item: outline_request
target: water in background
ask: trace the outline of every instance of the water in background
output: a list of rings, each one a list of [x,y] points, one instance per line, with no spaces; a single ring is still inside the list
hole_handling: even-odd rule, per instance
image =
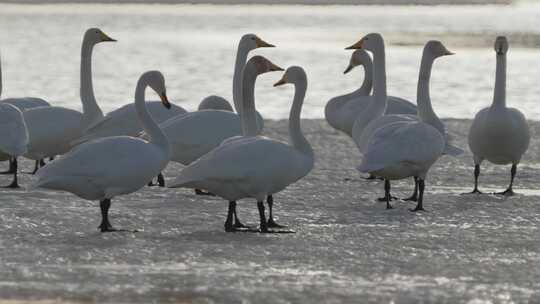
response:
[[[159,69],[166,75],[169,98],[189,110],[195,109],[200,100],[211,93],[231,99],[232,75],[237,43],[242,34],[252,32],[279,48],[255,50],[283,67],[299,65],[306,69],[310,80],[303,118],[321,118],[324,114],[324,106],[330,97],[348,92],[359,86],[363,78],[362,69],[343,76],[351,52],[343,49],[370,31],[379,31],[386,37],[388,86],[389,94],[415,100],[417,78],[422,44],[429,39],[440,39],[458,55],[437,59],[432,75],[431,94],[437,113],[443,117],[470,118],[477,110],[491,103],[494,80],[495,58],[492,42],[497,34],[509,34],[511,44],[508,61],[508,104],[524,110],[529,119],[540,119],[540,107],[536,107],[540,89],[538,85],[540,56],[535,48],[540,42],[540,4],[523,3],[510,6],[278,6],[252,5],[233,6],[183,5],[0,5],[0,49],[2,56],[4,83],[3,97],[30,96],[44,97],[54,104],[76,109],[81,109],[79,94],[79,60],[82,35],[87,27],[98,26],[119,42],[98,44],[94,52],[94,86],[98,101],[105,113],[131,101],[138,76],[146,70]],[[256,89],[256,105],[266,118],[287,118],[293,92],[292,87],[273,88],[271,84],[281,77],[280,73],[268,73],[259,78]]]

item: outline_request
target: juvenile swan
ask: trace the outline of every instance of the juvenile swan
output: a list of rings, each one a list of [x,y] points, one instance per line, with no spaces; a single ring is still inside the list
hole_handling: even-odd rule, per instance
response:
[[[150,115],[146,107],[145,96],[146,87],[152,88],[160,97],[163,104],[167,109],[171,107],[167,99],[164,79],[162,74],[157,71],[150,71],[143,74],[138,81],[135,93],[135,104],[138,120],[149,137],[149,141],[127,136],[119,136],[102,138],[83,143],[66,154],[48,164],[37,172],[37,180],[32,187],[37,187],[68,191],[84,199],[100,201],[102,220],[99,228],[102,232],[115,231],[108,219],[108,212],[112,198],[119,195],[128,194],[136,191],[145,185],[151,178],[159,173],[167,164],[169,160],[169,145],[165,136]]]
[[[492,105],[479,111],[476,115],[469,132],[468,140],[469,146],[474,156],[474,162],[475,166],[474,171],[474,190],[470,193],[481,193],[478,189],[478,179],[480,172],[480,165],[485,158],[492,163],[501,165],[512,163],[510,184],[506,190],[496,194],[509,195],[514,195],[512,187],[517,168],[522,156],[528,148],[530,139],[529,127],[525,117],[520,111],[514,108],[508,108],[506,105],[506,55],[509,46],[506,37],[498,36],[495,41],[494,47],[496,54],[496,76],[494,94]]]

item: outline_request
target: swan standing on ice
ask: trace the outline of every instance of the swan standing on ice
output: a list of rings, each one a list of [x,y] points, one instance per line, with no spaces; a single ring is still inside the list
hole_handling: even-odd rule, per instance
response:
[[[417,95],[419,120],[407,119],[399,119],[400,115],[388,115],[388,117],[396,116],[395,120],[382,125],[373,132],[365,149],[364,157],[358,169],[361,172],[368,173],[385,178],[385,197],[388,209],[393,208],[390,204],[390,180],[401,179],[408,177],[414,177],[419,191],[417,207],[411,211],[423,210],[423,204],[424,182],[428,171],[431,166],[447,149],[444,126],[433,110],[429,96],[429,80],[433,62],[438,57],[452,54],[438,41],[429,41],[424,48],[419,76],[418,89]],[[370,50],[380,48],[381,44],[376,35],[369,34],[349,48],[362,48]],[[386,86],[382,85],[377,97],[383,98],[386,93]],[[378,76],[382,83],[385,78],[384,73]]]
[[[149,87],[159,94],[163,104],[167,109],[171,107],[167,99],[164,79],[162,74],[157,71],[150,71],[143,74],[138,81],[135,93],[135,105],[139,122],[149,136],[149,141],[127,136],[116,136],[97,139],[82,144],[40,169],[36,174],[38,179],[32,187],[37,187],[68,191],[86,200],[99,200],[101,209],[102,221],[99,228],[102,232],[115,231],[108,219],[108,211],[113,197],[134,192],[144,186],[151,178],[159,173],[168,163],[170,154],[168,140],[150,115],[146,107],[145,96],[145,88]]]
[[[514,108],[508,108],[506,105],[506,55],[509,46],[506,37],[499,36],[496,39],[494,46],[496,54],[496,76],[493,103],[490,107],[485,108],[478,112],[474,119],[469,132],[468,140],[469,146],[474,156],[474,162],[475,166],[474,173],[475,182],[473,191],[470,193],[481,193],[478,189],[478,179],[480,172],[480,165],[485,158],[492,163],[501,165],[511,163],[511,179],[508,188],[504,191],[496,194],[509,195],[513,195],[514,193],[512,188],[518,165],[522,156],[528,148],[530,139],[529,127],[525,117],[520,111]]]
[[[245,94],[248,90],[253,92],[254,82],[248,87],[244,86],[244,105],[242,119],[246,135],[229,139],[225,141],[218,147],[202,157],[183,170],[170,187],[204,188],[229,201],[229,210],[225,226],[225,231],[236,231],[233,222],[234,210],[237,199],[248,198],[256,198],[260,217],[260,232],[269,232],[265,215],[263,201],[268,196],[278,192],[306,175],[313,168],[313,150],[303,135],[300,126],[300,115],[307,84],[307,79],[303,70],[298,67],[290,67],[276,86],[286,83],[295,83],[296,90],[293,104],[291,109],[289,127],[292,146],[261,136],[257,135],[257,130],[253,127],[255,119],[255,111],[253,94]],[[254,56],[246,65],[244,72],[244,79],[253,75],[259,75],[270,71],[283,70],[260,56]]]
[[[32,97],[21,97],[17,98],[11,98],[1,99],[0,103],[9,104],[13,105],[21,111],[37,107],[50,106],[48,102],[40,98]],[[4,172],[0,172],[0,174],[16,174],[17,169],[17,165],[16,158],[14,159],[10,154],[0,151],[0,161],[4,161],[9,160],[9,169]],[[0,62],[0,96],[2,96],[2,76],[1,59]],[[28,140],[27,136],[25,140]],[[39,163],[36,161],[36,165]]]
[[[23,155],[26,151],[28,143],[28,133],[22,112],[16,107],[7,103],[0,103],[0,150],[5,154],[10,156],[15,168],[13,182],[6,188],[19,188],[17,176],[17,157]]]
[[[184,165],[188,165],[221,144],[226,138],[242,135],[240,112],[242,114],[242,92],[243,82],[242,71],[246,63],[249,52],[254,49],[262,47],[275,47],[253,34],[245,34],[240,41],[238,47],[233,79],[233,99],[237,114],[233,112],[229,102],[222,97],[214,95],[204,98],[199,107],[206,111],[191,112],[184,115],[179,115],[161,123],[160,126],[168,138],[171,145],[171,161],[177,162]],[[257,111],[257,119],[258,133],[263,129],[263,119]],[[165,183],[162,173],[158,177],[158,184],[163,187]],[[211,193],[205,192],[200,189],[195,189],[195,193],[199,195],[211,195]]]
[[[362,65],[364,68],[365,74],[363,82],[360,88],[351,93],[332,98],[327,104],[325,108],[325,117],[328,123],[334,128],[343,132],[352,137],[352,132],[353,126],[360,112],[365,111],[371,102],[373,102],[373,98],[370,94],[372,88],[373,78],[373,66],[371,58],[365,50],[355,50],[351,56],[349,64],[343,74],[347,74],[357,66]],[[413,103],[401,98],[388,95],[387,102],[386,114],[407,114],[416,115],[416,107]]]

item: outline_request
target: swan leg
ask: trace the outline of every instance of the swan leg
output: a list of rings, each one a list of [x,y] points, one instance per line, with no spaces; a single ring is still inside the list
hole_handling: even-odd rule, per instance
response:
[[[263,201],[258,201],[257,203],[260,219],[260,227],[259,229],[261,233],[266,233],[270,232],[268,229],[267,222],[265,214],[265,210],[264,203]]]
[[[244,223],[241,223],[237,215],[236,202],[234,202],[233,214],[234,216],[234,227],[237,228],[242,228],[249,229],[252,227],[242,224]]]
[[[385,193],[386,205],[386,209],[393,209],[393,208],[390,203],[391,197],[390,191],[391,187],[390,182],[388,179],[385,179],[385,186],[384,184]]]
[[[35,175],[39,168],[39,161],[37,160],[36,159],[34,168],[32,172],[30,172],[31,175]]]
[[[18,180],[17,171],[18,167],[17,160],[16,158],[12,158],[12,160],[11,160],[13,164],[14,170],[13,175],[13,179],[12,183],[5,187],[6,188],[10,188],[14,189],[16,188],[20,188],[20,186],[18,184]]]
[[[102,221],[98,228],[99,228],[101,232],[112,232],[117,231],[117,230],[113,228],[109,221],[108,216],[108,212],[111,204],[111,200],[109,199],[105,199],[101,201],[100,202],[100,207],[101,211]]]
[[[516,193],[513,192],[512,186],[513,188],[513,183],[517,170],[517,164],[513,164],[511,170],[511,179],[510,183],[508,187],[505,191],[497,193],[494,194],[496,194],[508,196],[512,196]]]
[[[45,159],[40,159],[39,162],[40,167],[44,167],[46,164],[44,160]]]
[[[273,196],[271,195],[270,194],[267,198],[267,202],[269,209],[269,218],[267,222],[267,226],[270,228],[285,228],[287,227],[276,223],[273,218]]]
[[[159,173],[157,177],[157,180],[159,187],[165,187],[165,181],[164,177],[162,173]]]
[[[413,201],[417,202],[418,200],[418,177],[415,176],[414,178],[415,186],[413,194],[409,197],[404,199],[404,201]]]
[[[472,192],[469,192],[469,194],[482,194],[482,192],[478,190],[478,180],[480,173],[480,164],[475,164],[474,173],[474,177],[475,179],[474,184],[474,188]]]
[[[227,218],[224,225],[226,233],[227,232],[234,232],[238,230],[233,226],[234,211],[236,206],[236,202],[234,201],[229,201],[228,211]]]
[[[198,195],[214,196],[216,196],[216,195],[210,192],[206,192],[200,189],[195,189],[195,194]]]
[[[423,199],[425,184],[424,180],[419,178],[418,181],[418,183],[419,193],[417,206],[413,209],[410,209],[410,211],[414,212],[421,211],[425,211],[423,207]]]
[[[9,169],[6,171],[0,172],[0,174],[6,175],[10,174],[13,174],[16,170],[15,165],[14,167],[14,163],[12,159],[9,159]]]
[[[387,200],[387,194],[384,195],[386,196],[382,197],[377,198],[377,201],[382,202],[386,202]],[[395,200],[399,200],[399,198],[394,196],[389,193],[388,192],[389,198],[390,201]]]

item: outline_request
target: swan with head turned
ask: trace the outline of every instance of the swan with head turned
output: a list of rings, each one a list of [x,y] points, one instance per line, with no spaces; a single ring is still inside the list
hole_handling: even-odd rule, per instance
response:
[[[244,87],[244,104],[242,122],[246,135],[229,139],[184,169],[170,187],[201,188],[206,189],[229,201],[229,209],[225,226],[225,231],[235,231],[233,220],[237,200],[244,198],[254,198],[257,202],[260,218],[260,232],[270,232],[265,214],[263,201],[267,197],[280,191],[308,174],[313,167],[314,159],[312,148],[302,133],[300,126],[300,114],[307,86],[307,79],[302,67],[289,67],[283,77],[275,86],[290,83],[295,84],[295,94],[293,104],[291,108],[289,124],[290,145],[258,135],[254,125],[255,119],[254,94],[245,95],[247,90],[253,91],[254,79],[257,75],[271,71],[282,70],[261,56],[255,56],[248,61],[244,70],[244,78],[254,78],[248,89]]]
[[[364,79],[360,88],[350,93],[332,98],[327,104],[325,108],[325,117],[327,121],[332,127],[345,133],[351,137],[353,126],[360,112],[365,111],[373,100],[373,96],[369,95],[372,89],[373,77],[373,64],[370,56],[365,50],[357,49],[352,54],[348,66],[344,72],[345,75],[358,66],[363,66],[365,71],[364,75]],[[387,96],[387,106],[385,114],[407,114],[416,115],[416,107],[413,103],[401,98],[393,96]]]
[[[40,169],[37,173],[37,179],[32,186],[56,190],[68,191],[84,199],[100,201],[100,206],[102,219],[99,229],[103,232],[116,231],[109,222],[108,213],[112,198],[117,196],[132,193],[144,186],[151,178],[159,173],[168,163],[170,154],[168,141],[154,120],[146,107],[145,92],[147,86],[159,94],[165,109],[171,108],[166,96],[165,82],[162,74],[157,71],[150,71],[143,74],[137,82],[135,94],[135,104],[138,120],[149,137],[148,142],[139,138],[126,136],[116,136],[96,139],[82,144]]]
[[[423,201],[425,181],[428,171],[435,161],[446,152],[450,150],[445,133],[444,126],[433,110],[429,96],[429,80],[433,62],[438,57],[452,54],[438,41],[429,41],[424,48],[419,76],[417,96],[418,108],[418,119],[407,119],[394,114],[381,117],[377,120],[387,119],[386,123],[381,125],[372,132],[364,151],[364,156],[358,170],[365,173],[384,178],[385,182],[385,197],[387,209],[391,209],[390,198],[390,181],[414,176],[418,191],[417,206],[411,211],[418,211],[423,210]],[[373,46],[373,42],[366,36],[352,47],[364,48],[368,49]],[[386,93],[386,89],[383,85],[381,90],[377,93],[379,98],[383,98]],[[396,117],[393,121],[387,118]],[[384,79],[383,75],[380,79]]]
[[[217,96],[210,96],[204,99],[199,107],[200,111],[192,112],[174,117],[159,124],[169,140],[171,145],[171,161],[177,162],[184,165],[188,165],[221,144],[223,140],[235,136],[242,135],[241,119],[242,107],[242,96],[243,82],[242,71],[247,60],[248,53],[252,50],[261,47],[275,47],[253,34],[246,34],[240,40],[234,69],[233,84],[233,96],[234,104],[237,114],[229,110],[230,105],[224,98]],[[263,119],[257,111],[256,126],[259,134],[263,127]],[[164,187],[164,179],[161,174],[158,178],[159,185]],[[201,195],[211,194],[195,188],[195,193]]]
[[[484,108],[477,113],[470,128],[469,132],[468,141],[470,149],[474,157],[474,188],[472,193],[481,193],[478,189],[478,179],[480,172],[480,166],[484,159],[499,165],[512,164],[510,184],[506,190],[496,194],[509,195],[513,195],[513,183],[517,171],[517,167],[523,155],[528,149],[530,138],[529,126],[525,117],[518,109],[507,107],[506,102],[506,55],[509,46],[506,37],[501,36],[496,38],[494,46],[496,54],[496,75],[493,101],[490,107]]]

